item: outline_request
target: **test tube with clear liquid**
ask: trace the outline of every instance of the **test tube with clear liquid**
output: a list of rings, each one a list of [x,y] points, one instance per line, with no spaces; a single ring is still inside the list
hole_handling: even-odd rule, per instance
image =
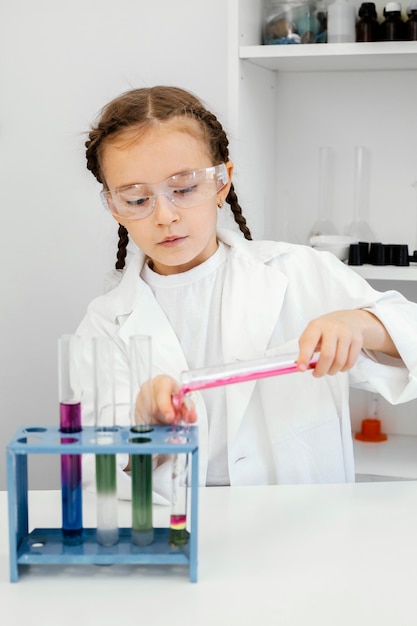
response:
[[[189,540],[189,533],[187,529],[188,482],[188,454],[172,454],[172,479],[171,502],[170,527],[169,541],[172,545],[181,546],[187,544]],[[180,429],[176,428],[172,437],[168,440],[172,443],[181,443],[186,441],[186,428],[184,433]]]
[[[78,372],[79,339],[73,335],[62,335],[58,341],[58,376],[60,415],[60,432],[68,435],[80,432],[82,428],[81,417],[81,387]],[[71,545],[77,545],[82,542],[83,537],[82,514],[82,481],[81,454],[61,454],[61,460],[62,535],[64,543]],[[61,443],[70,444],[74,442],[74,437],[61,437]]]
[[[112,433],[115,428],[115,382],[114,359],[114,346],[112,340],[107,336],[92,338],[94,381],[94,402],[96,441],[98,445],[105,446],[113,443],[114,439]],[[97,542],[102,545],[109,546],[115,545],[118,541],[119,536],[117,512],[116,459],[116,455],[111,453],[101,453],[95,455],[96,481],[97,536]]]
[[[130,398],[131,430],[135,435],[129,441],[138,445],[138,453],[131,454],[132,508],[132,542],[140,546],[152,544],[154,537],[152,506],[152,454],[140,454],[140,445],[150,440],[145,434],[152,431],[151,421],[152,417],[152,395],[151,391],[152,367],[152,340],[150,336],[138,335],[130,338],[129,354],[130,366]]]

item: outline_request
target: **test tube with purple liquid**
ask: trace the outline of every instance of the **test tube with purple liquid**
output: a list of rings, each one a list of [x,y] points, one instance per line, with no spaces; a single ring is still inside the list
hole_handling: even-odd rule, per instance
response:
[[[76,337],[72,335],[62,335],[58,342],[58,371],[60,414],[60,432],[70,435],[81,431],[81,393],[78,376],[76,355],[77,341]],[[82,542],[82,491],[81,454],[62,454],[61,459],[61,483],[62,505],[62,530],[64,542],[73,545]],[[69,437],[61,437],[61,442],[65,444],[72,444],[75,438]]]

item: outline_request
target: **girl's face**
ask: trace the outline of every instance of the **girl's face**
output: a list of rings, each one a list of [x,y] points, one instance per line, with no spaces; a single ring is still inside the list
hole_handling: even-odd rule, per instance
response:
[[[117,221],[126,227],[130,236],[143,253],[152,260],[154,271],[164,275],[184,272],[207,260],[217,250],[216,228],[218,203],[224,201],[230,188],[233,165],[229,162],[227,166],[230,182],[215,195],[196,207],[184,209],[176,207],[165,195],[157,195],[154,211],[144,219],[132,220],[116,217]],[[205,168],[214,165],[203,140],[198,138],[193,120],[189,122],[190,130],[183,123],[173,120],[149,129],[143,134],[131,130],[102,147],[102,167],[107,186],[110,190],[138,183],[157,184],[178,173]]]

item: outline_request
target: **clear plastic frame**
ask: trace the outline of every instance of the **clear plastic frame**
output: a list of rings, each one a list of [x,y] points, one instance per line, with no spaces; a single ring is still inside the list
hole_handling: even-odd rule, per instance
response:
[[[182,209],[186,209],[196,207],[213,197],[227,184],[229,178],[225,163],[214,166],[178,173],[159,183],[154,184],[140,183],[112,190],[102,190],[101,195],[104,206],[111,211],[114,216],[130,220],[144,219],[151,214],[155,207],[157,197],[163,195],[175,206]]]

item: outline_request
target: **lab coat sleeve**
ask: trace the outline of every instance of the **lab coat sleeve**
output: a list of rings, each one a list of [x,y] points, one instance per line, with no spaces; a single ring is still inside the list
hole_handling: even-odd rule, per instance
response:
[[[404,403],[417,397],[417,304],[408,301],[395,291],[388,291],[379,295],[373,306],[365,307],[382,322],[393,341],[402,359],[395,359],[376,352],[367,352],[365,356],[361,356],[351,374],[351,385],[361,388],[376,391],[392,404]]]

